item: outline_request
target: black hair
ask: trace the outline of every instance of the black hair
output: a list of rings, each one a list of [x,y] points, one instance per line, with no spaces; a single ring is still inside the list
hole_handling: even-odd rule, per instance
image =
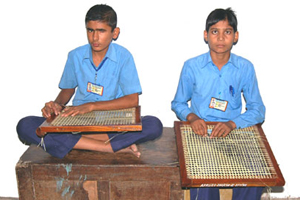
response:
[[[234,12],[231,8],[227,8],[226,10],[224,9],[216,9],[210,13],[208,17],[207,16],[206,25],[206,29],[204,29],[208,32],[210,27],[215,24],[219,22],[220,21],[224,20],[228,20],[229,25],[233,28],[234,32],[238,31],[237,30],[237,24],[238,24],[236,16]]]
[[[90,8],[87,13],[85,19],[85,24],[86,24],[90,21],[99,21],[107,23],[112,29],[112,31],[116,28],[117,24],[117,15],[113,8],[107,5],[101,4],[100,5],[96,5]]]

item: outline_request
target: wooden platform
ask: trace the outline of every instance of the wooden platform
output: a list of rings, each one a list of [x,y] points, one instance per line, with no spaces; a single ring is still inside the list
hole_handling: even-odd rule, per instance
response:
[[[35,146],[30,146],[20,159],[16,166],[16,170],[18,182],[19,199],[51,200],[68,199],[90,200],[97,199],[105,200],[112,199],[128,199],[132,200],[151,199],[167,200],[172,199],[184,199],[184,190],[181,189],[178,159],[176,148],[175,135],[173,128],[164,128],[162,137],[154,141],[139,145],[138,147],[141,152],[141,157],[137,158],[131,154],[121,153],[114,154],[73,150],[63,159],[54,158],[40,148]]]

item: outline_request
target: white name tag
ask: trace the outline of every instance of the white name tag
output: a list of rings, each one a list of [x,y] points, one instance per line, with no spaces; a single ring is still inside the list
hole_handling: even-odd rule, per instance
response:
[[[88,82],[87,87],[87,92],[88,92],[100,95],[101,96],[103,95],[103,91],[104,87],[100,85],[94,84],[90,82]]]
[[[223,113],[226,109],[228,104],[228,101],[212,97],[211,100],[209,107],[210,108],[211,108],[223,111]]]

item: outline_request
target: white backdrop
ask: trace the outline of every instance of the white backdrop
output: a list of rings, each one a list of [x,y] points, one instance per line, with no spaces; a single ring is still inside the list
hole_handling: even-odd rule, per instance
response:
[[[118,25],[122,30],[117,42],[130,50],[135,59],[144,93],[140,97],[140,103],[142,107],[142,115],[155,115],[161,119],[165,127],[173,127],[173,121],[177,120],[170,108],[170,103],[174,96],[183,62],[187,59],[208,51],[208,47],[203,40],[203,34],[206,17],[213,9],[232,7],[236,12],[238,19],[240,36],[238,44],[233,48],[233,52],[249,59],[255,66],[261,93],[267,109],[266,120],[263,127],[287,183],[282,190],[272,192],[272,197],[300,197],[300,191],[298,187],[299,174],[297,170],[299,162],[297,156],[299,149],[298,113],[300,112],[298,100],[300,99],[298,88],[300,84],[298,75],[299,61],[299,11],[295,1],[290,0],[280,1],[251,1],[226,0],[203,1],[195,0],[175,1],[159,0],[143,1],[133,0],[97,1],[55,0],[49,1],[27,0],[13,0],[0,2],[0,13],[1,29],[0,33],[1,65],[0,69],[1,105],[1,145],[0,196],[18,197],[18,193],[15,172],[15,166],[19,158],[27,148],[18,140],[15,128],[19,119],[28,115],[40,115],[40,110],[46,102],[55,98],[59,91],[58,84],[69,51],[76,47],[87,43],[84,22],[84,18],[88,9],[95,4],[106,3],[114,8],[118,14]]]

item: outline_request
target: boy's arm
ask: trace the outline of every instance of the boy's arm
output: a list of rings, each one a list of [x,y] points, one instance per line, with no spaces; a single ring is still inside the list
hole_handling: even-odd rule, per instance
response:
[[[65,108],[63,113],[62,116],[74,116],[80,114],[82,114],[97,110],[110,110],[127,108],[134,107],[139,105],[139,97],[138,93],[133,93],[135,94],[126,95],[117,99],[106,101],[92,102],[80,105],[81,106],[74,106]]]
[[[188,121],[187,117],[188,117],[189,114],[192,114],[192,110],[189,107],[188,103],[191,99],[193,92],[194,83],[194,79],[192,70],[190,70],[189,66],[185,64],[181,72],[179,81],[176,93],[174,98],[172,102],[171,103],[171,109],[175,112],[177,117],[181,120],[184,121]]]
[[[259,90],[256,76],[253,65],[251,65],[248,72],[243,74],[247,74],[244,79],[244,86],[242,90],[246,103],[246,112],[238,116],[238,117],[227,122],[221,122],[216,125],[212,132],[211,137],[223,137],[227,136],[230,132],[236,128],[243,128],[257,124],[263,122],[265,117],[265,107],[262,101]]]
[[[187,121],[189,121],[193,131],[197,134],[202,136],[206,136],[207,134],[207,127],[205,121],[197,116],[196,114],[192,113],[190,113],[187,117]]]
[[[257,79],[254,70],[254,68],[252,68],[251,73],[250,71],[249,76],[244,79],[246,83],[244,87],[243,88],[243,95],[245,99],[246,103],[246,112],[245,112],[236,118],[231,120],[236,124],[237,128],[243,128],[251,126],[263,122],[265,118],[265,107],[264,105],[259,91]]]
[[[50,117],[52,113],[56,115],[58,115],[60,112],[69,101],[73,95],[75,91],[75,88],[71,89],[62,89],[55,100],[56,101],[51,101],[46,103],[44,107],[42,109],[42,113],[45,118],[46,118]]]

